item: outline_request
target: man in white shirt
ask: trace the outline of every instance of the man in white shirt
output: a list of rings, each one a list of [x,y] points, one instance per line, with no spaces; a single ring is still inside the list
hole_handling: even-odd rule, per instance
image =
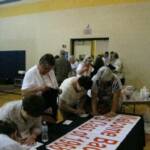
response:
[[[72,76],[76,76],[76,70],[78,66],[78,62],[76,61],[74,56],[72,55],[70,55],[68,60],[71,66],[71,71],[68,76],[71,77]]]
[[[23,143],[26,144],[33,144],[36,140],[37,136],[41,133],[41,114],[44,112],[45,108],[45,100],[40,96],[35,95],[31,95],[27,97],[26,97],[22,100],[9,102],[4,105],[0,108],[0,120],[14,122],[17,126],[20,133],[23,139]]]
[[[102,58],[103,62],[105,66],[109,65],[110,62],[109,53],[107,50],[104,54],[104,56]]]
[[[27,71],[23,80],[22,89],[21,87],[22,93],[25,97],[26,96],[33,94],[42,95],[42,93],[49,91],[50,88],[57,89],[58,89],[58,85],[55,74],[53,68],[55,64],[55,60],[52,54],[46,54],[40,58],[39,63],[39,64],[34,66]],[[56,99],[57,98],[53,99],[48,98],[47,100],[49,101],[51,105],[49,110],[52,110],[52,117],[53,115],[56,120],[57,108],[57,103]]]
[[[114,61],[110,64],[114,67],[113,71],[118,77],[121,81],[124,86],[125,82],[125,78],[123,72],[123,64],[120,58],[119,59],[119,54],[115,52],[113,58],[114,56]]]
[[[58,86],[55,74],[53,68],[55,64],[55,60],[52,54],[46,54],[40,58],[39,63],[39,64],[34,66],[27,71],[23,80],[22,88],[22,92],[24,96],[32,94],[40,94],[44,91],[46,91],[48,87],[54,88],[58,88]]]
[[[91,88],[92,84],[91,78],[82,76],[80,77],[71,77],[64,80],[60,87],[60,88],[62,91],[59,98],[59,107],[61,111],[64,118],[65,119],[70,119],[75,116],[78,115],[85,113],[84,107],[85,101],[85,97],[88,89],[89,90]]]

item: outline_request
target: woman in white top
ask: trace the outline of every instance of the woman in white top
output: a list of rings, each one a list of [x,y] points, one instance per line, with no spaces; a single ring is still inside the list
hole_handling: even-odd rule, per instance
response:
[[[78,62],[76,61],[74,56],[72,55],[70,55],[68,60],[71,66],[71,70],[68,75],[68,77],[75,76],[76,76],[76,70],[78,66]]]
[[[92,73],[94,69],[91,64],[92,60],[91,56],[87,56],[89,55],[85,56],[84,60],[79,64],[76,71],[78,77],[79,76],[90,76],[91,75],[91,71]]]

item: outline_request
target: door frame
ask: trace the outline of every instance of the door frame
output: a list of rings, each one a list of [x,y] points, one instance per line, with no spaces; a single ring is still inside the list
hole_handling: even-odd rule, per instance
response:
[[[98,38],[74,38],[70,39],[70,54],[73,55],[74,55],[74,47],[75,49],[74,45],[75,47],[75,42],[78,41],[84,41],[82,42],[87,41],[101,40],[109,40],[109,37],[100,37]]]

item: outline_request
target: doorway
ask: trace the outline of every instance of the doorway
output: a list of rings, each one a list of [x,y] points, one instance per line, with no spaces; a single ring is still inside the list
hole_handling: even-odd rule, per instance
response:
[[[70,42],[71,47],[70,52],[70,54],[76,56],[74,57],[80,60],[82,60],[83,59],[85,55],[89,55],[93,57],[94,59],[97,55],[102,54],[106,51],[108,51],[109,41],[109,37],[104,37],[100,38],[85,38],[71,39]]]

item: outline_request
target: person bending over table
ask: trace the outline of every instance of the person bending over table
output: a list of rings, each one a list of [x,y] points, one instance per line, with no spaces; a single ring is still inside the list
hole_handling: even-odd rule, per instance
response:
[[[66,119],[71,119],[78,115],[85,113],[84,107],[86,94],[89,89],[91,88],[92,84],[91,78],[82,76],[80,77],[71,77],[64,80],[60,87],[60,88],[62,91],[59,98],[59,107],[62,114],[65,120]]]
[[[99,69],[96,75],[92,78],[93,82],[92,91],[91,89],[92,101],[92,113],[93,115],[102,114],[106,114],[109,116],[114,116],[118,110],[119,105],[119,101],[121,93],[121,89],[122,87],[120,79],[114,74],[112,72],[109,67],[104,66]]]
[[[25,144],[32,144],[35,142],[38,135],[41,134],[41,114],[44,112],[45,108],[45,100],[40,96],[35,95],[31,95],[27,97],[26,97],[22,100],[15,101],[9,102],[4,105],[0,108],[0,120],[14,122],[17,126],[22,138],[22,142]]]
[[[42,56],[39,61],[39,64],[34,66],[27,71],[23,80],[22,88],[22,92],[23,96],[27,96],[33,94],[42,95],[45,91],[46,93],[48,92],[50,88],[57,89],[58,89],[58,85],[55,74],[53,68],[55,64],[55,60],[52,54],[46,54]],[[54,117],[56,121],[57,107],[57,98],[52,99],[48,98],[50,99],[46,99],[50,102],[48,103],[51,104],[50,109],[47,110],[47,113],[51,113],[53,118],[51,118],[52,121]],[[50,118],[50,116],[48,117]]]
[[[12,123],[14,122],[9,122],[0,120],[0,150],[27,150],[23,147],[22,147],[18,140],[18,129],[16,125],[17,124]]]

